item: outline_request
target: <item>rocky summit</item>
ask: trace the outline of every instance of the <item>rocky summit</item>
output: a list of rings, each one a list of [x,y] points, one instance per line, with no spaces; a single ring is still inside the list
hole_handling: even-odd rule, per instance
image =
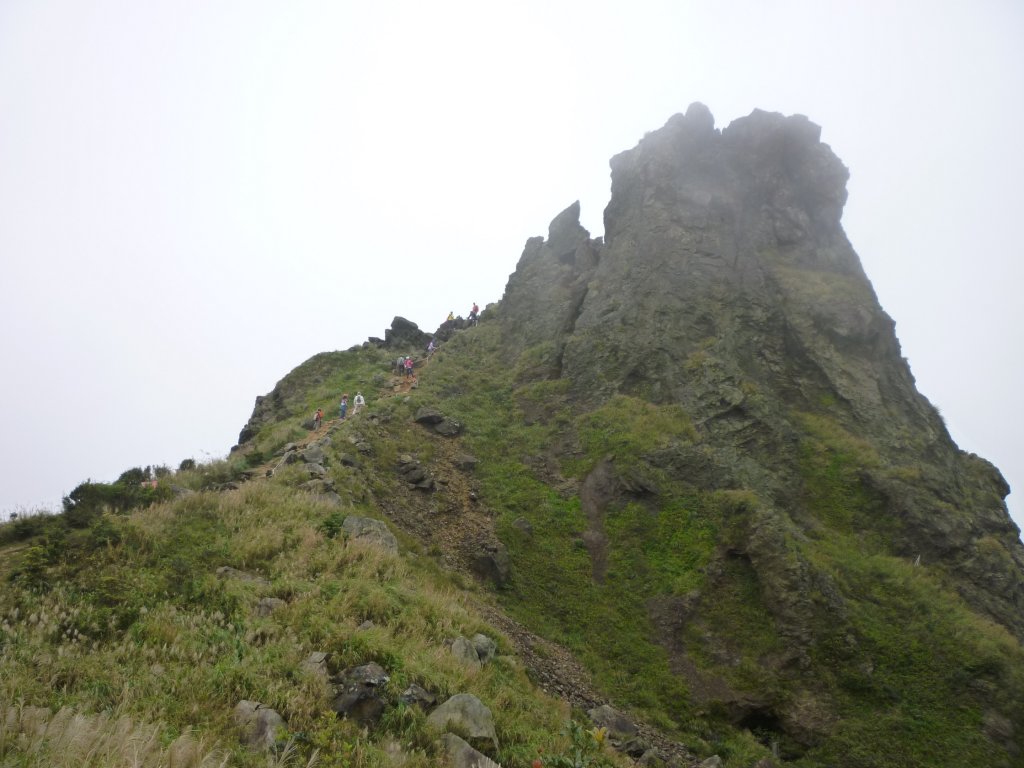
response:
[[[260,398],[227,461],[129,470],[115,484],[84,483],[69,495],[59,518],[17,520],[0,528],[0,673],[0,756],[38,754],[35,765],[56,764],[71,722],[111,756],[148,734],[152,764],[325,765],[688,766],[842,768],[1024,764],[1024,546],[1003,502],[1010,489],[994,466],[954,445],[938,412],[918,390],[894,332],[841,225],[848,173],[809,119],[757,111],[719,130],[706,106],[694,104],[611,161],[612,187],[601,239],[581,227],[578,202],[554,216],[546,237],[529,238],[502,297],[473,323],[455,317],[430,334],[399,316],[379,339],[310,358]],[[338,418],[339,393],[360,391],[367,400]]]
[[[800,480],[801,434],[814,414],[827,417],[835,428],[864,443],[873,460],[859,469],[861,490],[872,499],[872,517],[864,526],[887,529],[893,553],[942,565],[970,604],[1022,637],[1024,633],[1024,549],[1003,501],[1010,489],[994,466],[955,447],[936,409],[916,389],[889,316],[882,309],[841,224],[848,172],[807,118],[756,111],[718,132],[706,107],[696,104],[612,160],[612,198],[605,212],[605,241],[594,240],[580,225],[577,203],[552,220],[548,237],[529,240],[500,306],[510,350],[541,349],[536,376],[565,380],[580,400],[597,401],[621,393],[651,402],[681,404],[699,430],[701,448],[647,457],[649,461],[703,488],[756,488],[763,513],[806,533],[817,525]]]

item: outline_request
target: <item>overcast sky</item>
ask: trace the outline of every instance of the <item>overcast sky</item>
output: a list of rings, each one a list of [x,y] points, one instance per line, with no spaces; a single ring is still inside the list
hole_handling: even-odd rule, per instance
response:
[[[0,0],[0,420],[0,511],[53,505],[83,479],[111,481],[127,467],[224,456],[251,412],[254,399],[309,356],[379,337],[397,313],[433,330],[446,315],[499,299],[528,237],[546,233],[550,218],[580,198],[583,223],[598,237],[609,192],[608,160],[696,100],[709,105],[720,128],[757,108],[810,117],[851,172],[844,225],[896,329],[921,391],[940,408],[959,446],[994,461],[1015,488],[1024,483],[1020,386],[1024,383],[1021,220],[1024,204],[1024,4],[1017,0],[957,2],[703,2],[635,0],[628,2],[325,2],[237,0]],[[1021,491],[1008,500],[1018,525],[1024,525]]]

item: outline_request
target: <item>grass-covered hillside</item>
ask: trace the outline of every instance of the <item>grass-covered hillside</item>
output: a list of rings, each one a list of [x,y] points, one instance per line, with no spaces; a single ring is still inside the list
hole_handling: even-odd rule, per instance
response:
[[[504,765],[529,765],[539,755],[560,756],[571,745],[565,733],[571,712],[533,687],[505,637],[480,617],[476,585],[438,567],[419,542],[400,534],[397,554],[345,534],[345,518],[360,515],[382,518],[374,477],[381,473],[344,467],[330,448],[326,463],[345,502],[323,501],[296,488],[309,478],[300,466],[283,467],[272,479],[244,482],[244,458],[162,475],[154,498],[137,499],[138,485],[114,483],[96,504],[79,501],[73,514],[17,519],[0,529],[0,766],[309,766],[435,765],[448,763],[420,706],[401,702],[401,693],[415,683],[442,701],[457,693],[475,694],[492,712],[497,742],[490,755]],[[333,713],[330,675],[374,661],[391,677],[380,693],[385,709],[372,727]],[[276,710],[288,724],[269,753],[241,745],[233,711],[240,700],[257,701]],[[359,433],[371,448],[365,462],[392,462],[395,450],[386,434],[369,430],[361,415],[332,434],[336,446],[348,446],[347,437]],[[486,664],[469,664],[452,654],[451,640],[483,633],[497,642],[497,656]],[[303,665],[312,653],[327,653],[326,674]],[[133,500],[119,508],[109,504],[111,495]],[[359,358],[340,356],[340,369]]]
[[[888,766],[1022,765],[1017,744],[1024,732],[1024,655],[1019,640],[963,603],[942,564],[921,564],[893,552],[893,521],[862,477],[866,470],[912,475],[914,466],[888,466],[864,440],[843,431],[824,403],[817,413],[795,412],[786,415],[798,443],[795,487],[787,490],[799,508],[782,512],[755,487],[717,487],[704,476],[680,474],[672,457],[700,455],[702,435],[678,405],[658,405],[622,395],[583,407],[569,400],[565,380],[532,380],[529,350],[513,366],[503,365],[499,316],[452,341],[433,362],[415,398],[466,423],[465,446],[480,459],[478,474],[483,497],[495,514],[495,527],[511,554],[515,578],[499,598],[514,615],[570,647],[590,666],[603,689],[702,749],[746,755],[739,732],[750,734],[796,765]],[[527,520],[533,532],[526,536],[517,520]]]
[[[786,414],[797,441],[797,510],[782,511],[762,488],[713,483],[714,472],[691,476],[678,469],[712,457],[699,428],[682,407],[622,395],[583,405],[563,380],[535,375],[542,348],[507,359],[499,306],[477,327],[457,333],[423,366],[412,388],[389,372],[398,349],[364,348],[318,356],[288,375],[274,414],[228,461],[166,474],[142,497],[128,476],[119,492],[86,494],[61,517],[23,519],[0,527],[0,707],[0,765],[129,765],[140,748],[146,765],[450,765],[423,708],[399,700],[412,683],[443,700],[456,693],[473,693],[493,712],[498,747],[488,750],[501,765],[583,766],[594,760],[628,760],[577,729],[578,756],[565,726],[586,716],[537,688],[523,642],[495,628],[493,603],[523,627],[570,651],[588,671],[593,692],[703,758],[718,754],[726,766],[1015,766],[1024,732],[1024,653],[1017,638],[966,606],[942,569],[894,554],[879,500],[861,478],[882,461],[865,441],[847,433],[822,410]],[[330,679],[302,665],[312,653],[327,653],[330,676],[374,661],[388,673],[382,715],[370,726],[334,715]],[[288,444],[309,442],[304,423],[318,405],[333,419],[340,392],[366,394],[369,408],[332,428],[319,471],[280,456]],[[232,712],[240,700],[257,701],[279,712],[288,725],[270,754],[241,745]],[[348,534],[346,518],[382,519],[399,538],[397,554]],[[497,657],[485,665],[466,664],[452,653],[451,640],[481,633],[497,641]],[[415,420],[425,407],[435,409],[461,426],[458,436],[440,436]],[[507,572],[495,580],[473,576],[479,551],[507,556]],[[430,481],[420,488],[409,482],[411,465]]]

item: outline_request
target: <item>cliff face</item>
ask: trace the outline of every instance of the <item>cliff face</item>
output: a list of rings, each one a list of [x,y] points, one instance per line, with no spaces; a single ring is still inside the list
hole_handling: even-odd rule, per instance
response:
[[[883,310],[840,223],[848,172],[807,118],[756,111],[719,131],[706,107],[696,104],[612,160],[612,197],[605,213],[605,242],[594,241],[579,224],[577,203],[553,220],[547,240],[529,240],[500,309],[509,322],[509,345],[520,350],[538,345],[542,361],[531,374],[566,379],[579,399],[596,402],[622,392],[657,403],[680,403],[693,418],[704,441],[698,456],[648,457],[702,487],[755,488],[771,504],[772,515],[807,531],[816,525],[799,477],[802,422],[818,414],[871,447],[872,458],[858,469],[860,485],[899,554],[942,564],[970,603],[1024,637],[1024,550],[1003,501],[1009,489],[994,466],[956,449],[937,412],[918,391],[895,334],[894,322]]]
[[[848,173],[809,120],[757,111],[719,131],[707,109],[697,103],[612,160],[612,191],[602,240],[582,228],[578,202],[556,216],[546,236],[529,239],[501,300],[473,327],[446,324],[434,334],[442,348],[422,366],[417,383],[388,375],[396,353],[421,348],[419,330],[398,319],[385,339],[311,358],[258,403],[234,459],[259,466],[309,434],[301,422],[315,406],[361,386],[371,404],[366,414],[337,425],[333,462],[297,487],[380,514],[465,578],[482,578],[517,621],[561,643],[586,663],[600,692],[706,752],[729,752],[732,765],[752,765],[770,750],[803,766],[955,766],[996,756],[993,765],[1019,765],[1024,717],[1024,549],[1003,502],[1009,488],[992,464],[957,449],[933,406],[918,391],[898,340],[840,224]],[[559,670],[540,675],[576,705],[596,703],[590,693],[574,699]]]

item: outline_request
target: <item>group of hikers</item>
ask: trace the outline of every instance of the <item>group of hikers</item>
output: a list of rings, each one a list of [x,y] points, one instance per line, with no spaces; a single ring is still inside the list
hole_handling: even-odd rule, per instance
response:
[[[395,374],[407,378],[416,379],[414,368],[415,362],[411,355],[407,356],[402,355],[398,358],[395,365]],[[343,393],[339,405],[339,414],[340,420],[344,421],[347,417],[349,402],[349,397],[348,393]],[[353,415],[359,412],[365,405],[365,399],[361,392],[357,390],[353,403]],[[323,409],[318,407],[315,412],[313,419],[313,430],[318,432],[323,422],[324,413]],[[477,325],[480,311],[477,303],[473,302],[468,318],[470,325]],[[430,357],[438,346],[432,337],[426,349],[426,357]],[[452,321],[456,319],[453,312],[449,312],[447,321]]]

